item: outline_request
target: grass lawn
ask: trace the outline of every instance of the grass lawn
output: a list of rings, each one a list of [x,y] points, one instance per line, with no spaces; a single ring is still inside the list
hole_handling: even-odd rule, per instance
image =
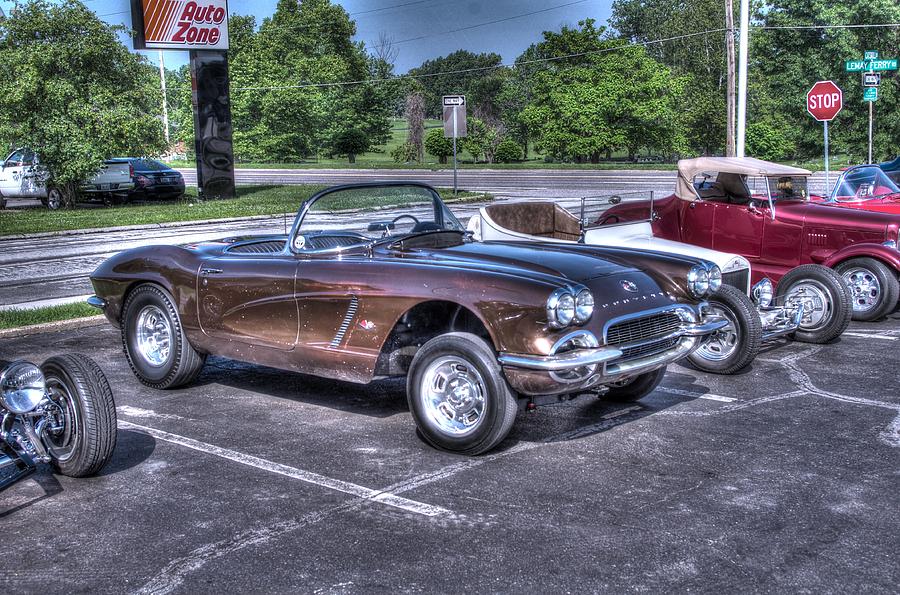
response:
[[[21,309],[0,311],[0,330],[71,319],[95,316],[100,314],[99,310],[84,303],[76,303],[33,309]]]
[[[80,229],[101,228],[143,224],[155,224],[264,215],[276,215],[296,212],[301,202],[324,187],[319,185],[272,185],[266,186],[238,186],[236,199],[201,202],[197,198],[195,189],[189,188],[184,200],[111,207],[107,208],[91,204],[80,205],[73,209],[66,209],[52,212],[39,208],[0,211],[0,235],[22,234]],[[360,208],[372,201],[364,196],[354,201],[344,201],[339,208]],[[379,201],[377,205],[409,203],[412,199],[391,199]],[[452,190],[438,190],[445,199],[452,197]],[[481,195],[461,193],[463,199]],[[420,194],[414,199],[423,200]]]

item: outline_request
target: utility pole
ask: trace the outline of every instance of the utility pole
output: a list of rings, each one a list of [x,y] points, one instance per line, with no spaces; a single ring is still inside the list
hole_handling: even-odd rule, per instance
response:
[[[168,150],[170,144],[169,127],[167,103],[167,93],[165,75],[165,69],[163,51],[159,50],[159,67],[161,84],[162,98],[162,111],[164,128],[164,132],[167,149]]]
[[[733,13],[734,11],[733,0],[725,0],[726,45],[727,63],[727,93],[726,100],[727,116],[726,145],[726,156],[731,157],[735,156],[735,109],[736,91],[735,68],[735,38]]]
[[[746,114],[747,106],[747,91],[749,31],[749,0],[741,0],[740,7],[740,37],[739,46],[740,50],[738,76],[737,136],[736,141],[736,157],[745,157]]]

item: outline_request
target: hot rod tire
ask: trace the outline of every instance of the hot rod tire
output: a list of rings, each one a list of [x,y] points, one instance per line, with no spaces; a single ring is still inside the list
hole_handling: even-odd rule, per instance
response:
[[[833,270],[821,265],[810,264],[796,267],[781,278],[776,289],[775,304],[804,303],[805,310],[800,326],[792,335],[795,340],[810,343],[826,343],[840,336],[849,324],[852,312],[850,292],[840,276]]]
[[[124,348],[131,369],[142,383],[153,388],[162,389],[175,388],[189,383],[197,377],[205,362],[205,355],[198,353],[187,340],[172,296],[160,286],[144,283],[130,292],[124,303],[121,329]]]
[[[54,417],[59,429],[48,428],[44,433],[44,439],[52,458],[52,464],[59,473],[73,477],[83,477],[96,474],[110,459],[115,448],[117,435],[117,422],[115,404],[110,386],[100,367],[92,359],[80,354],[72,354],[51,357],[40,366],[45,378],[50,400],[59,408]]]
[[[636,401],[648,395],[654,391],[662,381],[666,371],[666,367],[664,365],[662,368],[637,376],[626,382],[610,385],[607,392],[603,395],[604,399],[613,401],[624,402],[631,402]]]
[[[762,325],[758,312],[748,296],[736,288],[729,286],[722,286],[708,299],[711,309],[717,314],[728,320],[728,326],[705,338],[701,344],[687,359],[692,366],[701,371],[719,374],[732,374],[742,369],[751,363],[759,352],[762,334]]]
[[[880,319],[893,311],[900,296],[900,286],[896,273],[881,261],[871,258],[856,258],[839,264],[835,269],[850,290],[853,320],[862,321],[871,321]]]
[[[517,411],[516,398],[505,380],[493,350],[480,338],[474,334],[455,332],[441,335],[430,340],[421,347],[412,360],[407,379],[407,393],[410,410],[420,434],[427,442],[438,448],[468,455],[476,455],[492,449],[506,437],[512,427]]]

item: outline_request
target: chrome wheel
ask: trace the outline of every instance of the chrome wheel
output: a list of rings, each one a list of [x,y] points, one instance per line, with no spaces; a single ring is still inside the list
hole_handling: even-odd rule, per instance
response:
[[[170,356],[172,337],[172,330],[170,321],[163,311],[154,305],[148,305],[141,310],[137,318],[136,327],[136,334],[138,350],[141,357],[152,366],[158,367],[167,363]]]
[[[465,436],[475,431],[483,420],[487,389],[481,374],[469,361],[457,356],[442,356],[429,363],[422,376],[419,393],[423,409],[429,422],[440,432],[455,436]]]
[[[877,276],[871,271],[867,269],[859,267],[854,267],[843,272],[842,277],[845,283],[850,288],[853,310],[857,312],[867,312],[878,306],[881,298],[882,288]]]
[[[62,207],[63,202],[62,197],[62,193],[56,188],[51,188],[48,193],[47,202],[47,208],[51,210],[56,210]]]
[[[44,438],[52,450],[53,457],[59,462],[65,462],[71,458],[77,450],[79,439],[80,414],[75,399],[66,384],[60,378],[52,377],[47,379],[47,389],[49,400],[44,417],[47,428],[44,434]]]
[[[698,356],[709,361],[723,361],[732,356],[738,347],[739,336],[737,322],[732,312],[728,309],[712,303],[709,308],[715,315],[725,319],[729,324],[708,337],[696,350]]]
[[[785,296],[786,304],[790,306],[803,305],[803,316],[799,327],[804,330],[817,330],[827,325],[833,315],[834,306],[829,299],[829,292],[820,282],[809,279],[797,283],[789,288]]]

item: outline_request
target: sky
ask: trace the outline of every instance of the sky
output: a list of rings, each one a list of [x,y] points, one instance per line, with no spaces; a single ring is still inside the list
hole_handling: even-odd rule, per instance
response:
[[[357,39],[365,42],[368,47],[376,45],[382,32],[394,38],[399,53],[395,65],[395,72],[404,73],[428,59],[446,55],[461,48],[474,52],[494,52],[500,54],[506,63],[512,62],[524,49],[541,39],[541,31],[554,30],[565,24],[573,26],[580,20],[590,17],[604,25],[610,14],[611,0],[336,0],[345,8],[357,25]],[[131,26],[130,0],[83,0],[85,4],[109,23]],[[228,0],[229,13],[254,14],[258,23],[274,12],[278,0]],[[176,68],[188,62],[188,52],[166,51],[164,59],[167,67]],[[158,51],[144,52],[154,64],[158,61]],[[0,0],[0,6],[8,13],[14,2]],[[426,35],[426,39],[404,42],[401,41]],[[131,48],[131,39],[123,36],[123,42]],[[501,19],[509,20],[472,27]],[[527,13],[537,13],[512,19]],[[450,32],[469,27],[474,28]]]

